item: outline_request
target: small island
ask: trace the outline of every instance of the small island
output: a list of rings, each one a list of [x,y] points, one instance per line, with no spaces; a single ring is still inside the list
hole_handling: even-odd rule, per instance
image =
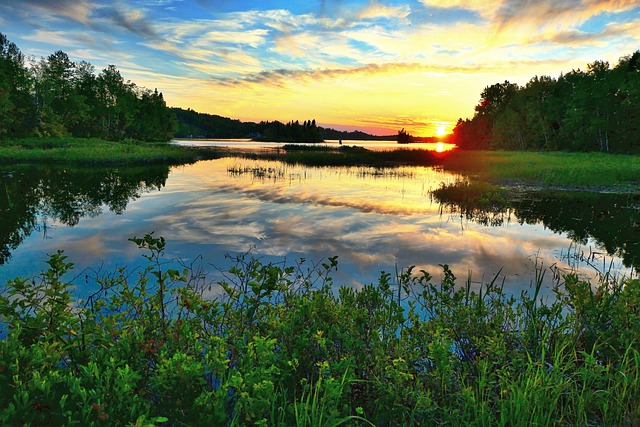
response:
[[[404,128],[399,131],[398,132],[397,139],[397,143],[400,144],[406,144],[414,142],[414,137],[410,134],[409,134]]]

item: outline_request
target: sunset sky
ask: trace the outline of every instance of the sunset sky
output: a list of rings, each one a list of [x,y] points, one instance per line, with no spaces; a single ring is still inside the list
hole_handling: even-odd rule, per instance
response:
[[[433,135],[439,126],[450,130],[457,119],[471,116],[483,87],[506,80],[524,85],[533,75],[558,75],[600,59],[615,64],[620,57],[640,49],[640,0],[599,1],[595,0],[415,0],[409,1],[335,0],[292,1],[276,0],[0,0],[0,30],[26,54],[39,58],[63,49],[74,61],[87,60],[99,71],[110,63],[117,66],[124,78],[146,88],[162,90],[167,104],[246,121],[316,119],[320,125],[342,129],[357,129],[378,134],[392,134],[404,127],[416,135]]]

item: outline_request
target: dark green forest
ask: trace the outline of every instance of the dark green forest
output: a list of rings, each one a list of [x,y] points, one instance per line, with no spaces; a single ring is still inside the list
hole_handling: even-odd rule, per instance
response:
[[[178,125],[174,137],[179,138],[251,138],[263,141],[292,142],[302,142],[313,143],[325,140],[395,140],[395,136],[377,136],[358,131],[348,132],[317,126],[314,119],[305,121],[301,124],[298,120],[283,123],[279,121],[243,122],[238,120],[210,114],[197,112],[191,109],[174,108],[170,109],[177,119]]]
[[[452,141],[462,148],[475,149],[498,148],[526,150],[554,150],[640,153],[640,50],[630,55],[622,57],[614,67],[604,61],[596,61],[588,65],[586,70],[573,70],[556,78],[548,76],[536,76],[523,86],[506,81],[485,87],[472,119],[459,119],[452,135]]]
[[[292,142],[307,142],[312,143],[324,141],[323,129],[317,126],[315,120],[305,120],[301,125],[298,120],[285,123],[277,121],[263,121],[259,123],[247,122],[204,113],[200,113],[190,109],[172,108],[171,110],[177,119],[178,125],[175,137],[180,138],[250,138],[263,141]]]
[[[162,93],[137,86],[130,81],[125,81],[116,67],[111,64],[96,75],[95,67],[86,61],[74,62],[62,51],[57,51],[45,58],[38,60],[31,58],[27,61],[19,48],[0,32],[0,139],[59,136],[96,137],[112,140],[132,139],[144,141],[164,141],[172,137],[175,125],[174,117],[167,108]]]

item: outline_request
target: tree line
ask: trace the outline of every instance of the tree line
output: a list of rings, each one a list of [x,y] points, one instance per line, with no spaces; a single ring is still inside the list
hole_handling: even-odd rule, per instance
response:
[[[145,141],[163,141],[172,138],[176,120],[166,105],[161,92],[140,87],[130,81],[125,81],[116,67],[112,64],[96,75],[95,67],[86,61],[73,62],[65,52],[58,50],[44,59],[26,58],[17,46],[0,33],[0,139],[30,137],[62,136],[97,137],[113,140],[120,140],[128,138]]]
[[[459,119],[452,135],[452,141],[462,148],[474,149],[495,148],[534,150],[599,151],[603,152],[640,153],[640,50],[632,54],[622,57],[613,68],[607,61],[596,61],[588,65],[586,70],[573,70],[556,78],[548,76],[535,76],[523,86],[507,81],[486,87],[471,119]]]
[[[65,52],[59,50],[44,58],[27,57],[4,34],[0,32],[0,140],[30,137],[58,137],[62,136],[95,137],[111,140],[133,139],[143,141],[165,141],[174,137],[215,138],[252,138],[262,140],[286,142],[321,142],[325,139],[378,139],[374,136],[361,132],[343,132],[317,126],[315,120],[282,122],[276,121],[246,122],[180,108],[168,108],[161,92],[149,90],[123,78],[116,66],[111,64],[97,74],[94,66],[85,61],[73,62]]]
[[[316,143],[324,141],[322,128],[318,127],[315,120],[305,120],[301,125],[298,120],[289,122],[285,124],[278,121],[271,122],[265,121],[258,123],[257,128],[258,135],[255,139],[263,141],[288,142],[295,142]]]
[[[178,123],[175,134],[175,138],[251,138],[263,141],[288,142],[304,142],[313,143],[328,140],[395,140],[396,136],[392,135],[380,137],[359,131],[348,132],[317,126],[315,119],[305,121],[301,123],[297,120],[284,123],[279,121],[243,122],[239,120],[206,113],[201,113],[190,109],[174,108],[170,110],[175,116]]]

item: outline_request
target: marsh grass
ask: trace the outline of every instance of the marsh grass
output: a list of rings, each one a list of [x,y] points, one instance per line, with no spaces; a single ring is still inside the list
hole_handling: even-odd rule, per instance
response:
[[[250,176],[258,180],[265,181],[298,180],[307,175],[298,168],[299,164],[290,164],[279,161],[276,165],[266,166],[251,164],[235,163],[227,167],[227,172],[231,177]],[[395,167],[350,166],[342,166],[347,169],[349,174],[359,178],[389,178],[402,179],[406,178],[411,179],[416,176],[415,172]]]
[[[506,190],[499,186],[484,181],[468,180],[458,180],[450,184],[441,183],[440,187],[430,193],[439,201],[443,203],[454,205],[463,209],[473,209],[477,208],[484,209],[504,209],[507,205],[507,194]]]
[[[243,166],[235,164],[237,165],[232,165],[227,168],[227,173],[231,176],[236,176],[249,175],[260,180],[280,180],[292,175],[287,172],[287,167],[272,167],[250,166]]]
[[[444,159],[443,166],[446,170],[475,174],[488,179],[500,181],[509,180],[521,180],[528,183],[572,187],[572,186],[589,187],[627,185],[638,185],[640,181],[640,156],[596,153],[534,152],[512,151],[467,151],[462,150],[453,152]]]
[[[410,268],[392,274],[382,273],[378,281],[358,289],[338,286],[331,277],[338,265],[336,256],[310,269],[299,265],[267,264],[240,255],[222,277],[222,294],[213,299],[204,297],[211,285],[200,271],[170,268],[163,256],[165,240],[148,235],[131,240],[143,250],[149,267],[133,272],[124,267],[96,279],[101,288],[86,301],[76,299],[66,278],[74,268],[61,251],[49,257],[47,270],[38,277],[8,279],[0,297],[0,323],[6,332],[0,346],[0,421],[4,425],[169,425],[299,425],[320,426],[355,425],[402,426],[425,425],[636,425],[640,424],[640,279],[589,283],[569,275],[558,284],[554,301],[540,299],[544,270],[540,265],[535,283],[518,297],[506,295],[498,276],[480,288],[458,283],[448,266],[443,264],[439,280]]]
[[[108,141],[95,138],[81,138],[62,137],[58,138],[32,138],[4,141],[0,142],[0,160],[3,164],[14,163],[58,163],[82,165],[90,164],[101,165],[110,165],[128,163],[168,163],[191,162],[203,157],[220,157],[217,153],[210,151],[190,149],[171,145],[167,143],[143,143],[129,140],[118,142]]]
[[[383,167],[395,167],[403,165],[413,165],[430,166],[438,164],[442,154],[425,150],[413,149],[400,149],[385,151],[373,151],[357,146],[342,146],[338,147],[323,145],[314,146],[289,144],[276,152],[258,154],[256,158],[271,160],[280,160],[286,163],[310,166],[360,166]]]

